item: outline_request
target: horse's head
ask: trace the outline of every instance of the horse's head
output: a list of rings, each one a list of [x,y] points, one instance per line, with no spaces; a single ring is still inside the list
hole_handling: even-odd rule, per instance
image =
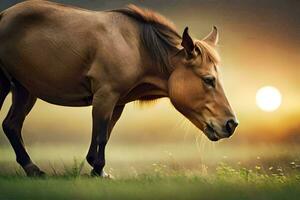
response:
[[[215,49],[218,42],[218,32],[216,27],[214,27],[211,33],[204,40],[194,40],[190,37],[187,27],[184,31],[181,44],[184,48],[174,57],[173,62],[175,68],[171,75],[168,83],[169,87],[169,96],[174,106],[196,126],[203,131],[210,140],[216,141],[222,138],[229,137],[233,134],[238,124],[236,117],[225,95],[220,78],[218,69],[219,55]]]

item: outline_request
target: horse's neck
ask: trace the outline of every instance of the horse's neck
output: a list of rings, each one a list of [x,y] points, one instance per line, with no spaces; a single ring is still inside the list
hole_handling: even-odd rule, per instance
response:
[[[151,62],[145,70],[144,76],[142,78],[141,84],[148,84],[154,86],[151,88],[156,88],[156,92],[160,93],[163,96],[167,97],[168,95],[168,82],[170,75],[171,74],[164,73],[157,67],[152,64]]]

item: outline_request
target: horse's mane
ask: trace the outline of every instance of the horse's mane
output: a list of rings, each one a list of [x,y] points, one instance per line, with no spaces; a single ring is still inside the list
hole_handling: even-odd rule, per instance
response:
[[[153,11],[147,9],[143,9],[138,7],[134,5],[129,5],[125,8],[113,10],[114,12],[118,12],[133,18],[140,22],[141,26],[141,39],[146,48],[150,55],[155,65],[164,73],[168,73],[172,71],[172,67],[169,60],[170,56],[168,51],[172,49],[177,49],[181,41],[181,37],[176,30],[174,24],[163,16]]]
[[[113,10],[112,11],[121,13],[128,16],[133,18],[140,22],[141,32],[141,39],[146,48],[150,55],[153,61],[155,66],[159,68],[161,72],[165,73],[169,73],[174,69],[170,64],[170,57],[169,53],[171,49],[177,50],[182,38],[178,33],[174,24],[169,20],[160,14],[153,11],[147,9],[143,9],[131,4],[124,8]],[[207,62],[208,59],[217,64],[219,63],[220,59],[219,55],[216,50],[204,41],[198,40],[194,42],[201,50],[203,62]]]

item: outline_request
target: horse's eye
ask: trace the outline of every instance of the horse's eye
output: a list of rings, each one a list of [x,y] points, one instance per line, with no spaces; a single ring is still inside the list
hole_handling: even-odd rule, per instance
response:
[[[205,84],[211,87],[215,88],[215,84],[216,86],[215,81],[215,77],[204,77],[203,80]]]

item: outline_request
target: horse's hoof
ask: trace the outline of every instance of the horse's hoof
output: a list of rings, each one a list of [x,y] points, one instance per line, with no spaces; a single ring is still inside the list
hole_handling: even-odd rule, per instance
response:
[[[44,177],[46,176],[45,172],[41,171],[36,165],[32,164],[30,164],[26,165],[25,167],[23,167],[25,172],[28,177]]]
[[[108,179],[112,180],[115,179],[112,175],[107,173],[103,170],[102,169],[101,173],[96,172],[94,169],[91,171],[91,176],[94,177],[99,177],[104,179]]]

